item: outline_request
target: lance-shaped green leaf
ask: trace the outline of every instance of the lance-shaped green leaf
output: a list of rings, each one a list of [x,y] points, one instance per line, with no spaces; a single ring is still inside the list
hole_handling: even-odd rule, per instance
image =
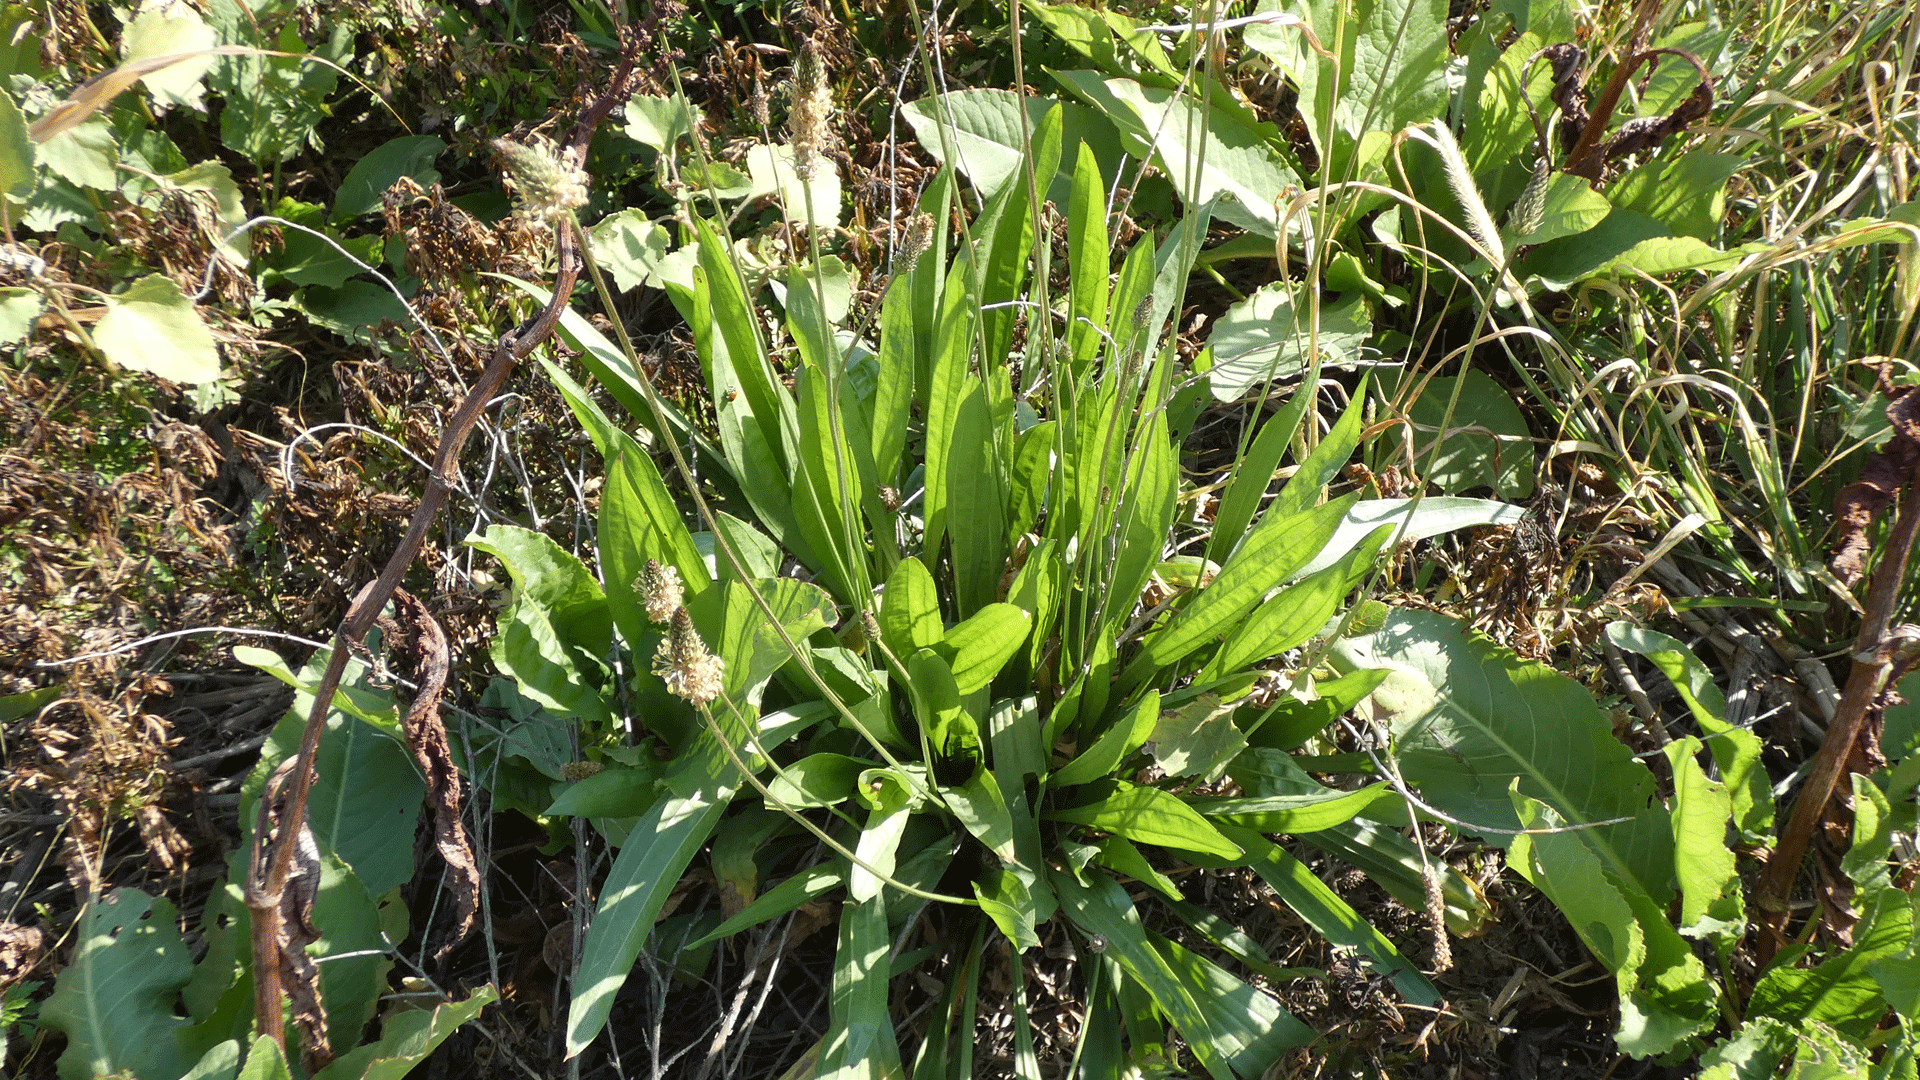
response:
[[[1120,835],[1135,841],[1160,845],[1183,851],[1232,859],[1242,855],[1242,849],[1174,794],[1152,787],[1115,779],[1089,786],[1083,794],[1092,795],[1093,800],[1076,807],[1055,809],[1043,815],[1046,819],[1075,823]]]
[[[910,677],[910,691],[916,715],[934,756],[935,773],[943,783],[960,783],[978,766],[982,755],[981,735],[977,724],[966,709],[947,663],[931,650],[921,650],[908,658],[907,665]]]
[[[896,565],[886,585],[879,617],[884,643],[898,656],[906,656],[940,642],[944,632],[939,609],[937,588],[925,565],[917,559],[907,559]]]
[[[1246,850],[1246,862],[1276,893],[1282,901],[1331,943],[1353,947],[1368,956],[1382,974],[1390,977],[1401,994],[1415,1004],[1434,1005],[1440,1001],[1439,992],[1393,944],[1292,855],[1252,830],[1224,825],[1222,832]]]
[[[1159,691],[1148,691],[1141,699],[1100,735],[1096,741],[1071,762],[1053,774],[1049,784],[1057,789],[1096,781],[1107,777],[1115,770],[1128,754],[1142,746],[1150,737],[1157,723],[1160,709]]]
[[[949,663],[958,694],[964,697],[987,687],[1005,664],[1026,641],[1032,617],[1025,611],[1011,603],[994,603],[982,608],[947,632],[931,649]]]
[[[477,1017],[486,1006],[497,1000],[499,994],[490,986],[483,986],[462,1001],[437,1005],[432,1010],[412,1009],[394,1013],[383,1022],[379,1039],[351,1050],[314,1076],[314,1080],[401,1080],[459,1028]]]
[[[1232,629],[1269,591],[1286,581],[1324,547],[1358,495],[1350,495],[1287,517],[1268,512],[1214,580],[1162,629],[1149,638],[1122,678],[1120,692],[1124,694],[1159,671]]]
[[[1089,874],[1085,885],[1064,871],[1050,870],[1049,879],[1068,918],[1084,933],[1106,939],[1108,956],[1182,1034],[1200,1062],[1215,1080],[1260,1077],[1287,1049],[1313,1042],[1317,1035],[1279,1007],[1277,1003],[1209,963],[1180,950],[1144,929],[1126,891],[1104,874]]]
[[[606,1025],[613,1003],[670,892],[718,822],[738,783],[738,770],[710,737],[668,779],[670,793],[641,817],[612,866],[581,953],[567,1023],[567,1053],[570,1058],[585,1049]]]
[[[1774,820],[1774,804],[1770,779],[1761,763],[1762,746],[1757,736],[1726,721],[1724,699],[1706,667],[1682,642],[1663,633],[1638,628],[1621,620],[1607,625],[1608,639],[1619,648],[1640,654],[1655,664],[1674,686],[1701,729],[1732,799],[1733,819],[1743,839],[1753,844],[1768,841]]]
[[[1726,785],[1709,779],[1695,757],[1701,747],[1699,741],[1689,737],[1671,742],[1665,749],[1673,774],[1672,823],[1675,845],[1675,874],[1681,895],[1680,932],[1690,937],[1711,937],[1726,955],[1745,931],[1743,896],[1734,854],[1725,846],[1732,805]]]
[[[845,858],[836,858],[825,863],[799,871],[772,888],[763,892],[743,909],[704,936],[687,944],[689,949],[727,937],[795,910],[808,901],[842,885],[846,879],[849,864]]]
[[[910,809],[916,798],[906,777],[890,769],[872,768],[861,773],[856,782],[856,796],[869,810],[869,816],[855,846],[856,861],[849,870],[848,895],[858,905],[878,898],[884,883],[881,876],[891,877],[896,863],[896,853],[907,823]]]
[[[877,896],[864,902],[844,905],[841,911],[839,945],[835,959],[829,1009],[829,1027],[815,1075],[833,1080],[893,1080],[901,1075],[898,1043],[888,1009],[891,942],[884,901]]]

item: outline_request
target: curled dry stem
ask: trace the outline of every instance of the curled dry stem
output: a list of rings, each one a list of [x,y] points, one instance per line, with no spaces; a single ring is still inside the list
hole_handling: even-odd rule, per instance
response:
[[[290,766],[292,787],[285,798],[270,854],[256,855],[246,886],[246,903],[252,918],[256,1029],[286,1048],[281,999],[290,987],[281,979],[287,926],[282,903],[296,874],[301,837],[307,836],[306,813],[320,738],[352,647],[364,639],[421,549],[433,521],[455,485],[457,464],[473,426],[519,361],[552,335],[564,311],[583,264],[574,229],[556,229],[557,266],[552,297],[534,316],[499,337],[491,359],[444,428],[426,488],[406,532],[378,577],[359,590],[336,632],[327,668],[314,692],[298,755]],[[563,154],[575,166],[584,161],[589,141],[600,123],[630,95],[642,36],[629,34],[607,88],[583,111],[565,142]],[[478,875],[454,868],[465,889],[477,888]],[[462,929],[470,925],[469,905],[477,902],[471,894],[461,901]],[[256,830],[256,849],[265,843],[263,828]],[[436,822],[437,835],[445,824]]]

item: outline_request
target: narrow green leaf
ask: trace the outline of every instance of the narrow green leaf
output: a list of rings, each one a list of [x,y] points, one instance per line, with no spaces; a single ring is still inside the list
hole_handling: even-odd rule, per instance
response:
[[[633,829],[610,870],[579,961],[567,1023],[567,1054],[570,1058],[585,1049],[606,1025],[613,1003],[670,892],[718,822],[738,782],[736,768],[710,740],[668,778],[671,794],[654,805]]]
[[[971,616],[948,631],[933,647],[933,652],[949,662],[958,693],[964,697],[987,687],[1005,664],[1026,642],[1032,618],[1027,612],[1011,603],[993,603],[981,608]]]
[[[1243,850],[1177,796],[1157,788],[1114,779],[1090,788],[1096,800],[1080,806],[1052,810],[1044,815],[1048,819],[1079,824],[1124,836],[1133,840],[1195,853],[1236,859]]]
[[[908,559],[898,564],[890,576],[884,593],[879,617],[883,640],[897,656],[906,656],[939,643],[944,634],[938,603],[938,593],[932,576],[920,560]]]
[[[1224,562],[1251,525],[1282,458],[1298,430],[1307,409],[1316,399],[1319,386],[1302,384],[1278,412],[1264,422],[1247,452],[1236,465],[1221,496],[1207,550],[1207,557],[1215,563]]]
[[[799,871],[772,888],[765,891],[734,916],[726,920],[706,935],[688,944],[687,948],[694,948],[727,937],[785,914],[844,883],[849,865],[844,858],[836,858],[825,863]]]
[[[1121,681],[1123,693],[1232,628],[1271,589],[1285,582],[1326,544],[1358,496],[1349,495],[1294,515],[1277,515],[1271,507],[1216,578],[1164,628],[1149,638]]]
[[[904,832],[915,797],[906,777],[890,769],[873,768],[864,771],[856,780],[856,795],[870,810],[868,821],[860,833],[855,848],[858,859],[848,870],[848,895],[858,906],[879,899],[884,883],[881,876],[891,877],[896,864],[897,849]]]
[[[0,194],[19,200],[24,200],[34,193],[36,154],[23,114],[10,94],[0,93]]]
[[[1068,233],[1071,289],[1070,320],[1066,334],[1074,370],[1081,370],[1099,351],[1102,339],[1098,331],[1108,320],[1109,276],[1109,251],[1105,183],[1092,148],[1083,142],[1079,145],[1074,166],[1072,196],[1069,204]]]
[[[1367,955],[1382,974],[1390,977],[1401,994],[1414,1004],[1435,1005],[1440,1001],[1440,993],[1394,945],[1292,855],[1253,831],[1229,825],[1222,828],[1222,833],[1246,849],[1247,864],[1277,893],[1281,899],[1330,943],[1353,947]]]
[[[351,1050],[314,1076],[314,1080],[402,1080],[460,1027],[477,1018],[483,1009],[498,999],[498,993],[490,986],[482,986],[462,1001],[436,1005],[432,1010],[412,1009],[394,1013],[384,1021],[379,1039]]]
[[[1071,762],[1054,773],[1049,781],[1050,786],[1056,789],[1094,782],[1111,775],[1128,754],[1142,745],[1150,738],[1158,720],[1160,709],[1160,693],[1151,689],[1114,724],[1103,732],[1095,742]]]

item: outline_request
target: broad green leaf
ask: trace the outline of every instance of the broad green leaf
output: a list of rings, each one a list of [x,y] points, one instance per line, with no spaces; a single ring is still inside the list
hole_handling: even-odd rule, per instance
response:
[[[1589,181],[1563,173],[1554,173],[1547,182],[1545,190],[1540,194],[1540,216],[1530,229],[1519,231],[1520,225],[1511,223],[1504,239],[1509,249],[1522,245],[1536,245],[1583,233],[1599,224],[1612,211],[1608,198],[1593,189]],[[1618,194],[1617,186],[1609,190]]]
[[[1162,873],[1149,862],[1137,847],[1123,837],[1115,835],[1104,838],[1098,846],[1098,852],[1092,860],[1125,876],[1139,881],[1154,889],[1171,901],[1182,901],[1184,897],[1176,883]]]
[[[1302,17],[1314,30],[1322,47],[1339,57],[1337,63],[1312,50],[1301,27],[1278,24],[1255,24],[1246,30],[1246,45],[1272,58],[1300,89],[1299,111],[1322,156],[1331,158],[1335,176],[1343,175],[1349,150],[1365,132],[1396,133],[1405,127],[1446,113],[1449,46],[1446,4],[1440,0],[1374,0],[1346,9],[1291,0],[1277,10]],[[1326,142],[1329,128],[1335,137],[1331,146]]]
[[[1106,778],[1113,773],[1127,755],[1147,741],[1157,724],[1160,708],[1160,696],[1157,690],[1150,690],[1115,723],[1104,731],[1096,741],[1071,762],[1053,774],[1049,784],[1057,789],[1087,783]]]
[[[314,1080],[401,1080],[459,1028],[478,1017],[484,1008],[498,999],[498,993],[489,985],[473,991],[464,1001],[436,1005],[431,1010],[413,1009],[396,1012],[383,1021],[380,1038],[346,1052],[332,1064],[314,1075]]]
[[[567,1018],[567,1054],[574,1057],[598,1036],[609,1016],[615,999],[671,890],[711,834],[739,782],[737,768],[710,738],[667,779],[671,793],[647,811],[632,831],[609,872],[574,977],[574,994]]]
[[[630,291],[655,278],[661,271],[670,241],[668,231],[639,209],[625,209],[609,214],[588,230],[594,258],[613,279],[616,290],[622,292]]]
[[[701,110],[690,106],[682,95],[654,95],[636,94],[628,100],[624,109],[624,132],[630,138],[659,152],[670,152],[681,137],[690,134],[689,117],[696,123],[701,119]]]
[[[1234,722],[1235,703],[1224,703],[1214,694],[1202,694],[1177,708],[1161,712],[1149,742],[1154,760],[1167,777],[1213,777],[1247,746],[1246,739]]]
[[[942,783],[955,784],[963,781],[980,762],[982,751],[980,733],[974,719],[968,714],[950,670],[945,661],[931,650],[922,649],[908,658],[906,664],[910,679],[909,687],[916,715],[933,755],[931,764]]]
[[[1671,742],[1665,749],[1675,781],[1671,805],[1675,852],[1675,874],[1681,897],[1679,928],[1684,936],[1713,938],[1726,955],[1745,931],[1743,896],[1734,853],[1727,848],[1726,840],[1732,809],[1726,784],[1710,780],[1695,758],[1702,744],[1690,737]]]
[[[1215,216],[1270,238],[1278,233],[1280,192],[1299,179],[1274,148],[1280,134],[1271,124],[1254,120],[1244,111],[1217,105],[1202,105],[1183,93],[1122,78],[1105,78],[1093,71],[1054,71],[1055,80],[1095,109],[1104,112],[1119,128],[1130,153],[1155,160],[1186,205],[1198,206],[1223,196],[1213,211]]]
[[[105,192],[117,191],[121,183],[116,166],[119,160],[118,142],[107,119],[97,117],[76,125],[40,143],[37,150],[38,160],[54,175],[79,188]]]
[[[983,88],[952,91],[905,104],[900,111],[922,146],[939,161],[957,167],[972,183],[983,199],[992,198],[1021,168],[1025,147],[1014,92]],[[1115,175],[1122,156],[1111,126],[1092,110],[1073,103],[1064,104],[1064,139],[1067,146],[1084,139],[1104,177]],[[1037,177],[1044,198],[1067,204],[1071,181],[1070,175]],[[1037,129],[1048,112],[1061,104],[1042,96],[1025,98],[1029,130]],[[949,144],[957,161],[944,162]],[[1078,161],[1076,157],[1067,161],[1070,168]],[[940,127],[947,126],[944,139]]]
[[[125,61],[129,64],[158,57],[211,50],[218,44],[217,35],[192,7],[176,6],[163,9],[149,8],[132,19],[122,31],[121,44]],[[182,105],[204,112],[202,79],[218,60],[214,55],[186,59],[141,76],[140,80],[160,105]]]
[[[1017,953],[1041,944],[1036,929],[1036,908],[1028,887],[1018,875],[1004,868],[997,868],[983,873],[983,879],[972,882],[974,893],[984,911],[1013,946]]]
[[[1219,830],[1177,796],[1154,787],[1113,779],[1089,787],[1081,794],[1094,796],[1093,801],[1075,807],[1055,809],[1043,815],[1047,819],[1079,824],[1120,835],[1139,842],[1150,843],[1183,851],[1237,859],[1242,853],[1241,847],[1220,834]]]
[[[1810,968],[1794,966],[1807,952],[1803,947],[1783,951],[1755,985],[1749,1007],[1751,1014],[1770,1016],[1792,1024],[1812,1020],[1825,1022],[1858,1039],[1876,1026],[1887,1005],[1873,972],[1875,963],[1897,957],[1910,948],[1914,922],[1910,897],[1895,890],[1882,890],[1863,910],[1850,948]]]
[[[1097,329],[1109,319],[1109,251],[1105,186],[1099,166],[1091,148],[1082,142],[1075,161],[1069,215],[1070,322],[1065,333],[1076,371],[1094,358],[1102,341]]]
[[[270,1035],[259,1035],[248,1052],[244,1067],[240,1071],[238,1080],[294,1080],[282,1048]]]
[[[177,931],[177,911],[167,899],[150,897],[137,889],[122,888],[86,905],[75,931],[76,947],[71,961],[61,971],[54,992],[41,1009],[41,1022],[66,1034],[68,1047],[57,1063],[61,1080],[90,1080],[94,1076],[125,1071],[143,1077],[177,1077],[192,1063],[182,1055],[176,1039],[189,1022],[175,1015],[174,1001],[192,974],[192,960]]]
[[[778,627],[770,623],[746,585],[731,580],[688,604],[696,624],[707,636],[708,647],[726,662],[725,691],[729,698],[750,697],[757,702],[757,689],[793,658],[780,634],[781,629],[797,644],[829,624],[835,612],[831,599],[819,586],[789,578],[757,582],[756,587],[779,623]]]
[[[235,1080],[240,1068],[242,1059],[241,1044],[238,1039],[229,1039],[217,1044],[203,1055],[198,1061],[180,1080]]]
[[[351,867],[370,893],[378,895],[410,881],[414,872],[413,838],[426,790],[409,750],[388,734],[336,710],[329,710],[316,761],[317,774],[309,794],[308,820],[317,840]],[[251,822],[259,795],[273,769],[297,754],[312,696],[302,691],[292,707],[276,726],[243,790],[243,821]],[[326,653],[318,653],[302,673],[316,683],[324,667]],[[348,675],[364,686],[365,668]]]
[[[1611,722],[1582,685],[1543,664],[1521,659],[1444,616],[1424,611],[1389,609],[1383,625],[1372,633],[1335,642],[1329,656],[1337,669],[1392,668],[1393,672],[1372,696],[1373,717],[1392,731],[1395,757],[1404,776],[1428,803],[1464,822],[1512,829],[1522,827],[1508,790],[1517,780],[1519,793],[1544,801],[1569,823],[1583,825],[1622,817],[1630,820],[1567,834],[1595,854],[1606,871],[1663,904],[1671,894],[1672,833],[1651,772],[1613,735]],[[1512,841],[1508,836],[1488,832],[1484,839],[1500,847]]]
[[[385,194],[402,177],[413,178],[422,188],[429,188],[440,181],[440,175],[432,163],[446,147],[445,142],[435,136],[409,135],[393,138],[367,153],[357,161],[341,181],[335,193],[332,214],[334,222],[345,222],[381,208]]]
[[[856,783],[861,773],[875,766],[875,761],[834,753],[814,753],[783,767],[767,784],[769,796],[792,808],[813,808],[836,804],[854,796]]]
[[[43,306],[43,299],[38,291],[24,287],[0,288],[0,345],[13,345],[23,340],[32,332]]]
[[[269,166],[287,160],[307,148],[323,148],[315,129],[321,120],[332,114],[327,102],[337,86],[338,72],[308,56],[308,46],[292,23],[282,24],[277,38],[267,38],[250,16],[223,34],[228,41],[272,50],[286,55],[245,54],[228,56],[210,75],[209,87],[224,96],[220,130],[225,146],[260,164]],[[351,57],[351,37],[340,27],[333,38],[312,51],[337,62]]]
[[[752,185],[747,197],[775,196],[789,223],[825,230],[837,229],[841,223],[842,188],[837,165],[831,158],[821,156],[812,179],[802,180],[795,169],[795,154],[790,146],[759,143],[749,148],[746,163]]]
[[[495,664],[518,682],[523,693],[560,715],[577,717],[611,731],[616,725],[615,718],[595,679],[586,677],[612,645],[612,625],[606,599],[597,581],[580,561],[543,535],[515,526],[495,525],[466,543],[499,557],[513,579],[513,601],[503,615],[491,649]]]
[[[1026,611],[1010,603],[994,603],[982,608],[947,632],[931,648],[950,664],[958,693],[964,697],[987,687],[1005,664],[1026,642],[1032,618]],[[899,565],[918,564],[916,560],[905,560]]]
[[[938,594],[932,577],[920,559],[906,559],[896,565],[886,585],[879,617],[883,639],[896,656],[904,657],[940,642],[944,634],[938,604]]]
[[[1795,1048],[1797,1037],[1792,1027],[1770,1017],[1751,1016],[1733,1036],[1711,1047],[1699,1057],[1700,1080],[1774,1080],[1780,1063]]]
[[[1665,224],[1675,236],[1690,237],[1711,244],[1720,238],[1726,214],[1725,190],[1728,179],[1749,160],[1742,155],[1690,151],[1674,157],[1658,156],[1631,170],[1608,185],[1607,199],[1615,206],[1649,216]]]
[[[1632,878],[1612,871],[1580,832],[1551,832],[1513,837],[1507,862],[1552,900],[1594,954],[1615,975],[1620,997],[1620,1020],[1615,1042],[1634,1058],[1666,1053],[1687,1039],[1706,1033],[1718,1022],[1718,985],[1668,921],[1664,910]],[[1521,828],[1561,827],[1569,822],[1550,807],[1515,790],[1512,796]],[[1753,1012],[1767,1013],[1755,1000]]]
[[[1317,328],[1310,314],[1296,310],[1297,285],[1283,281],[1264,286],[1229,309],[1216,325],[1208,341],[1214,363],[1209,375],[1214,397],[1221,401],[1234,401],[1271,380],[1284,380],[1308,368],[1316,349],[1324,367],[1351,364],[1361,359],[1361,346],[1373,330],[1362,295],[1355,293],[1335,303],[1320,303]]]
[[[193,384],[211,382],[220,375],[220,356],[214,337],[192,301],[173,280],[162,274],[150,274],[136,280],[123,292],[105,297],[107,309],[92,333],[95,343],[111,363],[126,369],[147,372],[172,381]]]
[[[346,238],[327,226],[324,208],[284,197],[273,208],[273,214],[294,225],[305,226],[322,234],[317,236],[300,229],[283,227],[283,239],[278,251],[266,255],[261,260],[273,275],[262,280],[270,284],[283,278],[297,286],[313,285],[335,290],[380,261],[379,238],[373,236]]]
[[[10,94],[0,92],[0,193],[17,200],[24,200],[34,191],[35,183],[36,149],[29,133],[24,116]]]
[[[1437,459],[1429,466],[1435,439],[1443,434],[1439,429],[1459,376],[1433,377],[1408,409],[1408,417],[1415,426],[1414,443],[1409,452],[1417,467],[1427,473],[1426,480],[1450,495],[1476,487],[1491,487],[1498,499],[1525,499],[1534,491],[1535,454],[1530,431],[1512,395],[1478,369],[1468,371]]]

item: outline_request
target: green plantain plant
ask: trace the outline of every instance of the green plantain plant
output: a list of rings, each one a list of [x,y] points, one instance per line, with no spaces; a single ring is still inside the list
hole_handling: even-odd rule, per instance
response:
[[[661,278],[692,329],[714,414],[708,426],[659,397],[617,323],[619,347],[572,313],[560,324],[601,386],[638,424],[629,431],[558,365],[546,367],[606,462],[596,541],[600,574],[530,531],[496,525],[470,542],[502,559],[514,585],[493,650],[522,720],[475,759],[510,806],[593,819],[618,850],[577,962],[566,1047],[576,1055],[598,1035],[678,880],[711,841],[714,875],[741,903],[705,940],[725,938],[829,894],[843,895],[831,1012],[815,1075],[969,1076],[982,934],[1032,949],[1058,916],[1084,946],[1090,1020],[1080,1053],[1093,1071],[1166,1055],[1163,1016],[1212,1076],[1256,1076],[1317,1035],[1227,968],[1154,930],[1125,882],[1140,882],[1209,945],[1254,972],[1278,971],[1247,937],[1186,905],[1169,865],[1248,868],[1329,942],[1358,951],[1410,1001],[1433,1006],[1440,995],[1397,944],[1368,923],[1271,836],[1295,833],[1361,865],[1387,889],[1461,933],[1488,915],[1474,885],[1396,833],[1354,820],[1395,793],[1381,777],[1352,791],[1321,784],[1289,755],[1375,688],[1376,676],[1313,677],[1348,599],[1397,527],[1441,532],[1506,510],[1477,500],[1371,503],[1324,494],[1361,439],[1361,408],[1350,405],[1323,435],[1308,421],[1319,390],[1313,378],[1263,427],[1219,499],[1205,556],[1179,554],[1208,527],[1184,519],[1179,447],[1205,390],[1164,333],[1198,253],[1211,203],[1110,267],[1106,176],[1093,149],[1063,137],[1065,109],[1040,115],[1014,175],[951,237],[959,185],[949,170],[930,183],[872,318],[829,318],[818,232],[803,228],[774,306],[749,284],[719,223],[690,214],[682,221],[695,266],[684,282]],[[902,1048],[888,1010],[896,940],[927,904],[945,904],[973,923],[919,963],[948,962],[953,972],[924,1041]],[[1067,175],[1065,295],[1052,298],[1040,181]],[[831,167],[798,146],[791,157],[801,181]],[[575,721],[588,769],[569,762],[563,733]],[[1289,445],[1298,465],[1276,494],[1269,489]]]

